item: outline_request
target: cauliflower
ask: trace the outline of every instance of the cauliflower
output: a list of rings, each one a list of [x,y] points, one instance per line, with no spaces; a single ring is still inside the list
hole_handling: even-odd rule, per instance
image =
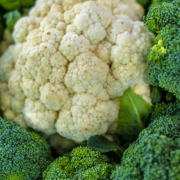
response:
[[[112,132],[115,129],[120,106],[117,100],[128,87],[135,87],[143,96],[150,97],[142,90],[147,90],[149,85],[145,72],[148,65],[146,54],[149,50],[154,36],[145,28],[141,22],[135,22],[126,15],[114,15],[112,4],[109,4],[110,8],[93,1],[89,1],[82,3],[78,1],[64,1],[60,0],[56,1],[39,0],[34,8],[30,11],[30,16],[22,18],[16,23],[13,35],[15,41],[13,61],[15,65],[15,70],[11,72],[5,69],[6,73],[10,73],[4,82],[8,84],[9,91],[1,97],[2,105],[5,117],[14,120],[23,125],[29,126],[36,130],[44,133],[49,136],[57,133],[64,137],[79,142],[87,140],[90,136],[104,134],[108,131]],[[139,6],[132,5],[137,10]],[[76,2],[79,3],[72,7]]]
[[[142,6],[137,3],[136,0],[92,0],[101,4],[108,7],[112,12],[113,15],[126,15],[128,16],[135,21],[140,20],[141,20],[144,14],[144,10]],[[30,16],[37,17],[44,17],[53,12],[59,12],[63,13],[68,10],[72,9],[74,5],[88,1],[90,0],[48,0],[50,1],[44,0],[37,0],[36,2],[36,6],[33,8],[32,9],[30,13]]]

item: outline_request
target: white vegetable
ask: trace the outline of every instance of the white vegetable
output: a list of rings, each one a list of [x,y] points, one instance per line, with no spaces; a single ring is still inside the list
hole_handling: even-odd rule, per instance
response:
[[[90,136],[104,134],[109,130],[111,132],[115,130],[119,107],[116,98],[120,97],[126,88],[140,85],[147,85],[145,70],[148,65],[146,58],[146,54],[149,50],[151,46],[150,42],[155,37],[145,28],[141,22],[133,22],[128,16],[122,15],[114,16],[111,11],[114,8],[110,2],[111,9],[96,2],[90,1],[83,3],[76,4],[72,9],[65,11],[74,5],[67,4],[75,1],[64,1],[60,0],[54,1],[39,0],[31,11],[29,17],[22,18],[17,22],[13,36],[16,42],[14,54],[15,70],[10,76],[8,84],[9,90],[7,95],[9,99],[9,104],[2,103],[5,112],[5,116],[14,119],[23,115],[27,125],[50,136],[57,132],[62,136],[80,142],[87,140]],[[19,104],[19,108],[13,106]]]

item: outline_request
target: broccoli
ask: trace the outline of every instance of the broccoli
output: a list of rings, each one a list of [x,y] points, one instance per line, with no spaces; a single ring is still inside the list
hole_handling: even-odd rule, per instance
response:
[[[65,180],[70,179],[77,180],[81,179],[82,180],[104,180],[109,179],[110,173],[111,175],[111,171],[116,166],[112,163],[110,161],[105,154],[102,154],[101,152],[91,149],[88,147],[83,147],[79,146],[79,147],[73,149],[72,152],[66,154],[62,157],[60,157],[50,164],[43,174],[43,179],[45,180],[49,180],[58,179]]]
[[[159,31],[163,29],[166,25],[171,24],[179,25],[180,23],[179,19],[180,15],[180,9],[179,11],[180,5],[180,0],[175,0],[171,3],[164,3],[160,5],[156,6],[152,8],[151,7],[147,15],[148,16],[144,16],[143,21],[144,21],[144,25],[153,33],[159,33]]]
[[[116,166],[115,170],[112,171],[111,179],[116,180],[120,179],[133,180],[166,180],[170,179],[175,180],[180,179],[180,165],[179,167],[180,159],[180,115],[173,116],[167,115],[155,119],[148,127],[141,132],[137,140],[130,145],[126,150],[123,155],[122,161],[121,165]]]
[[[163,3],[165,2],[169,3],[167,2],[172,2],[174,0],[152,0],[151,5],[150,4],[149,8],[154,7]]]
[[[20,180],[29,180],[42,179],[42,173],[53,160],[51,153],[50,147],[44,138],[35,132],[29,131],[19,126],[19,125],[12,121],[7,120],[0,118],[0,153],[1,151],[0,160],[0,179],[3,180],[19,179]]]
[[[180,21],[179,22],[180,14],[180,0],[175,0],[171,3],[163,3],[163,4],[150,9],[149,13],[144,19],[145,25],[148,29],[154,33],[158,33],[153,46],[148,53],[147,56],[150,65],[147,69],[147,74],[152,85],[158,87],[160,87],[171,93],[180,99],[180,70],[179,72],[180,66],[180,25],[179,27]]]
[[[0,0],[0,4],[4,9],[9,10],[17,10],[21,7],[30,7],[34,4],[34,0]]]
[[[180,100],[176,100],[175,102],[171,102],[167,104],[163,102],[161,103],[156,104],[151,116],[151,121],[153,121],[158,118],[163,116],[170,115],[170,116],[179,115],[180,113]]]

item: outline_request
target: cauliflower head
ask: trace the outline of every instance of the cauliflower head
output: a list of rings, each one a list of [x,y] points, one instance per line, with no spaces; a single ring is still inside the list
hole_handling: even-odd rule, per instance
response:
[[[56,1],[39,0],[31,11],[29,16],[21,18],[17,23],[14,30],[13,35],[15,42],[13,62],[16,69],[10,73],[10,77],[3,81],[8,84],[9,92],[0,98],[9,100],[1,100],[5,117],[9,119],[14,119],[24,125],[29,126],[48,135],[58,133],[62,136],[80,142],[87,140],[90,136],[104,134],[116,124],[119,108],[116,98],[120,97],[127,88],[136,86],[135,89],[147,89],[149,83],[146,76],[145,71],[148,65],[146,54],[149,50],[151,46],[151,42],[155,36],[144,27],[142,22],[134,21],[126,15],[113,15],[113,7],[109,8],[97,2],[89,1],[70,6],[70,1],[64,1],[60,0]],[[147,99],[148,95],[140,92]],[[43,2],[40,7],[40,2]]]
[[[141,20],[145,12],[144,11],[143,7],[136,2],[136,0],[95,0],[91,0],[97,2],[107,7],[111,10],[113,15],[126,15],[130,17],[132,19],[136,21],[139,20]],[[43,17],[47,16],[47,15],[52,8],[52,4],[54,6],[53,8],[54,10],[58,10],[59,12],[63,13],[68,10],[72,9],[74,5],[88,1],[90,0],[48,0],[50,1],[44,0],[37,0],[36,2],[36,6],[33,8],[32,9],[30,13],[30,16],[39,17]]]

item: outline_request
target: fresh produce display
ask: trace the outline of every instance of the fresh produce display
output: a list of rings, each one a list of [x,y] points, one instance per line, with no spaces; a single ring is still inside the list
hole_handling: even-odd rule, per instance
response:
[[[180,0],[73,0],[0,0],[0,153],[0,180],[93,180],[180,180],[180,88],[179,79],[180,49],[179,24]]]

